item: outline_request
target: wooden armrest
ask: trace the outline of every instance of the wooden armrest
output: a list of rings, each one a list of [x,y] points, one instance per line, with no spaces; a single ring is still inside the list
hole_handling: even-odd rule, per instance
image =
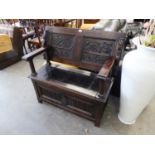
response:
[[[27,61],[31,60],[36,56],[46,51],[48,49],[46,47],[42,47],[30,53],[25,55],[25,56],[22,57],[23,60]]]
[[[109,74],[110,70],[111,72],[111,68],[112,68],[115,61],[115,57],[112,57],[106,61],[102,67],[97,75],[98,78],[103,78],[101,77],[106,78],[107,78]]]

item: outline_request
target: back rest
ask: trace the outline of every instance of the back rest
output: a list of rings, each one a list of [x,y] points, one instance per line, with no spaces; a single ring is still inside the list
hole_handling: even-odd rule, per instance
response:
[[[100,69],[106,60],[112,56],[116,56],[119,50],[118,46],[120,43],[120,41],[124,40],[126,34],[122,33],[110,32],[104,32],[100,30],[85,30],[69,28],[55,27],[48,27],[46,31],[45,38],[45,46],[50,47],[49,53],[50,51],[51,55],[51,60],[52,60],[63,63],[68,64],[74,65],[80,68],[93,71],[96,72]]]

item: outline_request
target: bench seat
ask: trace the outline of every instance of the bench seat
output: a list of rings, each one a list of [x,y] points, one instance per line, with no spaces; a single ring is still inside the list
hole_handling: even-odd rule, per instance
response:
[[[96,74],[89,71],[86,71],[81,69],[69,68],[59,65],[52,65],[51,69],[50,67],[51,72],[47,71],[46,65],[44,65],[37,71],[37,75],[35,77],[33,76],[29,76],[31,79],[42,82],[43,83],[47,83],[52,86],[54,86],[60,88],[66,89],[71,92],[76,92],[76,93],[81,95],[90,97],[95,100],[98,100],[102,102],[105,102],[107,99],[109,92],[106,93],[102,98],[102,99],[98,96],[99,94],[98,90],[99,81],[96,77]],[[113,83],[113,79],[109,80],[107,84],[107,88],[108,86],[110,91],[111,88]],[[49,71],[49,68],[48,69]]]

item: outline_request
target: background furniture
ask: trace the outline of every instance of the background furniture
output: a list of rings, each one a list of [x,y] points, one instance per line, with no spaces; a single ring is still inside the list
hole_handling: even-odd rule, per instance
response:
[[[18,27],[16,27],[9,25],[4,24],[0,24],[0,34],[6,34],[11,38],[12,46],[13,47],[12,50],[6,51],[2,53],[0,53],[0,69],[2,69],[6,67],[19,61],[23,55],[23,46],[22,33],[22,29]]]
[[[126,20],[124,19],[101,19],[103,20],[99,20],[92,28],[93,29],[98,30],[96,29],[100,30],[113,32],[117,32],[121,31],[126,24]]]
[[[28,44],[28,48],[32,51],[34,49],[41,47],[43,42],[43,38],[42,36],[46,26],[57,26],[66,27],[75,28],[79,28],[80,24],[81,24],[81,20],[77,19],[26,19],[22,19],[20,20],[21,26],[22,24],[24,28],[27,29],[25,34],[24,35],[23,40],[24,38],[24,49],[25,47],[25,42],[26,40]],[[29,30],[33,36],[32,35],[30,36]],[[26,52],[27,54],[27,51]]]
[[[95,31],[57,27],[50,27],[46,30],[45,39],[45,46],[24,56],[23,59],[29,61],[32,73],[30,77],[33,83],[37,96],[39,102],[45,101],[65,110],[69,111],[80,116],[90,120],[94,122],[96,126],[99,126],[105,107],[106,107],[109,95],[113,82],[113,78],[110,76],[115,62],[118,58],[119,48],[120,43],[124,40],[125,34],[112,32]],[[46,53],[45,57],[48,63],[42,67],[36,72],[33,62],[33,58],[37,55],[44,52]],[[59,65],[53,63],[51,64],[50,60],[74,66],[70,67],[66,67]]]

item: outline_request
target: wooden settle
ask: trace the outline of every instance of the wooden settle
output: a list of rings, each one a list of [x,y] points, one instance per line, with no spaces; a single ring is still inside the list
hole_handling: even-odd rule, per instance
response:
[[[56,27],[48,27],[45,34],[45,45],[39,49],[28,54],[23,57],[23,59],[29,62],[31,69],[31,73],[30,77],[34,86],[38,100],[40,103],[43,101],[50,103],[58,107],[71,112],[94,122],[96,126],[100,126],[101,119],[108,100],[111,88],[113,84],[113,79],[111,76],[112,69],[120,55],[120,51],[123,47],[123,41],[125,37],[124,33],[109,32],[105,32],[98,30],[83,30],[70,28]],[[36,72],[33,62],[33,58],[41,53],[45,53],[45,57],[47,64],[42,67]],[[74,66],[75,67],[66,66],[55,64],[50,62],[50,60]]]

